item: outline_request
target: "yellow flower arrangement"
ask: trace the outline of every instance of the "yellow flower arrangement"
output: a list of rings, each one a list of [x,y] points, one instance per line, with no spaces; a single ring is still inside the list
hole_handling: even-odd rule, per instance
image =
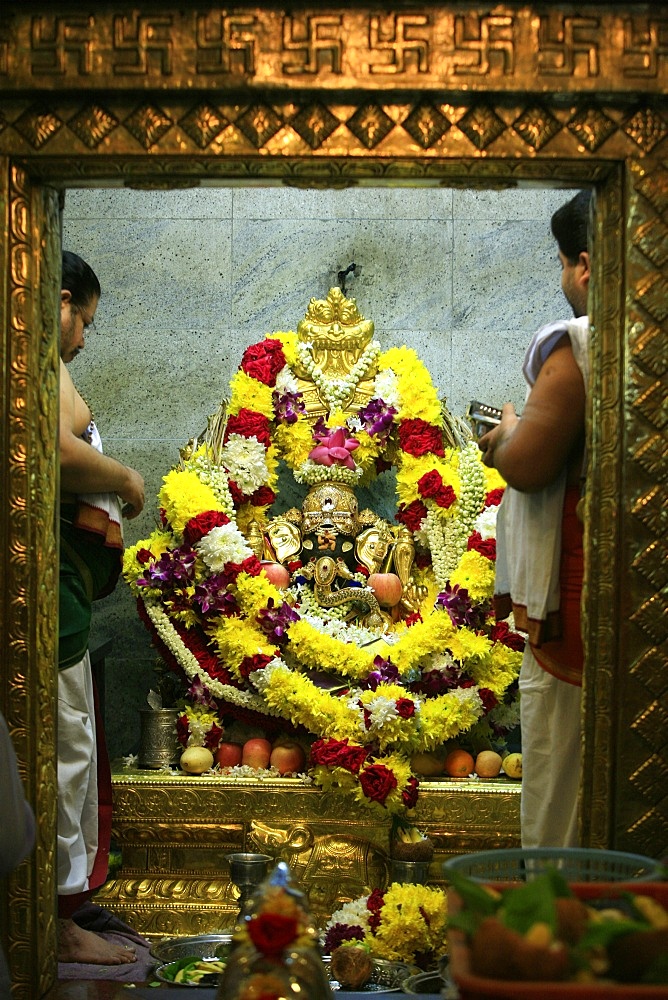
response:
[[[339,405],[333,405],[322,423],[327,432],[354,433],[358,444],[353,460],[369,482],[376,476],[376,459],[388,460],[396,467],[398,519],[412,532],[419,549],[432,559],[414,569],[414,583],[422,588],[420,611],[378,642],[378,634],[352,628],[306,599],[306,584],[297,563],[287,591],[278,590],[265,576],[246,538],[252,524],[264,528],[277,484],[277,468],[282,461],[298,475],[314,446],[313,428],[303,416],[292,370],[302,356],[295,333],[280,331],[248,349],[232,382],[224,436],[217,445],[201,444],[190,458],[166,475],[159,499],[165,524],[125,553],[124,574],[140,603],[140,612],[167,661],[184,675],[187,684],[215,700],[219,714],[252,713],[306,729],[315,740],[311,774],[321,786],[346,788],[370,809],[399,813],[414,806],[418,783],[410,768],[409,756],[492,722],[495,702],[502,702],[516,682],[521,656],[518,644],[491,630],[489,603],[494,578],[493,543],[475,531],[487,496],[503,489],[497,473],[483,468],[475,445],[456,448],[443,444],[443,409],[426,369],[413,350],[401,347],[374,354],[378,383],[392,403],[376,397],[353,426]],[[324,687],[316,681],[320,673],[333,681]]]

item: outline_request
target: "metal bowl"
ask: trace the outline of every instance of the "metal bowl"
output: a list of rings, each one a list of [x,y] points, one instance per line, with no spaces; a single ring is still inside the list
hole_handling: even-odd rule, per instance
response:
[[[360,994],[372,994],[376,992],[399,992],[406,978],[420,971],[417,967],[409,964],[381,959],[374,959],[370,978],[365,985],[356,991],[344,990],[355,995]],[[330,967],[331,956],[325,956],[323,960],[330,980],[330,985],[334,991],[343,989],[337,981],[331,978]]]
[[[223,946],[229,946],[233,937],[231,933],[211,933],[192,936],[165,938],[152,944],[150,951],[151,956],[163,965],[188,957],[207,959],[214,959],[222,957],[217,950]]]

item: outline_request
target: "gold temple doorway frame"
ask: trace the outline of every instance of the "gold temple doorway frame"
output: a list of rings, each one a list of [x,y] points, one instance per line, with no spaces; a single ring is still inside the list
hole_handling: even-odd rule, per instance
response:
[[[19,996],[42,996],[55,980],[55,758],[56,540],[57,304],[60,249],[59,196],[69,186],[129,185],[153,188],[240,183],[328,186],[410,184],[488,187],[529,184],[594,185],[599,195],[592,316],[595,325],[587,521],[584,843],[657,855],[668,852],[667,618],[666,390],[668,293],[666,235],[668,220],[668,10],[665,4],[434,3],[402,0],[390,5],[354,1],[343,7],[238,3],[230,7],[169,2],[61,4],[23,0],[0,13],[0,200],[4,221],[0,251],[2,286],[2,478],[0,643],[0,704],[8,719],[39,826],[37,850],[11,879],[0,915]]]

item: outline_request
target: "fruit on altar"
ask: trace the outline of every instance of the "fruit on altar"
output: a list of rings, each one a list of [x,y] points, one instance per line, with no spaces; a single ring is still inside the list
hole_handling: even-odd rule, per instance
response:
[[[412,755],[410,759],[411,769],[414,774],[426,777],[443,775],[443,759],[434,752],[423,751]]]
[[[561,981],[568,977],[570,970],[570,961],[568,949],[564,943],[554,940],[547,924],[536,924],[524,935],[505,926],[497,916],[489,916],[481,922],[471,942],[471,969],[474,974],[495,979],[529,981]]]
[[[262,574],[275,586],[279,589],[284,589],[288,587],[290,580],[290,573],[281,563],[270,561],[262,561],[261,565],[262,569]]]
[[[218,747],[214,755],[215,763],[220,767],[233,767],[241,764],[242,760],[242,753],[243,749],[242,744],[234,742],[221,742]]]
[[[446,756],[444,764],[444,770],[445,774],[451,777],[466,777],[474,772],[475,761],[472,755],[467,751],[461,748],[455,748]]]
[[[390,608],[397,605],[402,595],[403,587],[400,579],[395,573],[373,573],[368,578],[368,585],[373,591],[379,603],[382,607]]]
[[[272,748],[271,744],[268,739],[257,737],[248,739],[243,745],[242,752],[242,764],[255,769],[266,769],[269,765]]]
[[[180,768],[190,774],[194,774],[198,775],[210,770],[214,762],[214,757],[210,750],[204,747],[192,746],[185,749],[180,758]]]
[[[475,772],[479,777],[486,778],[492,778],[498,776],[502,765],[502,756],[493,750],[482,750],[476,756],[474,768]]]
[[[521,779],[522,775],[522,753],[512,753],[505,756],[502,763],[503,769],[507,776],[514,779]]]
[[[306,762],[306,755],[301,745],[294,741],[286,741],[277,743],[273,746],[270,757],[270,766],[275,767],[281,774],[298,773],[303,770]]]
[[[416,826],[409,827],[397,826],[396,834],[390,845],[390,854],[393,859],[404,861],[431,861],[434,853],[434,843],[430,838],[422,834]]]
[[[333,950],[331,955],[330,966],[331,975],[345,989],[358,990],[367,983],[371,976],[373,968],[373,960],[368,950],[362,946],[350,944],[343,944]]]

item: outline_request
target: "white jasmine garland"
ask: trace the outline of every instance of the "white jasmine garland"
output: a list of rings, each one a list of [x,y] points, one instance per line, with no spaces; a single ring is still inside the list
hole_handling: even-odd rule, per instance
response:
[[[269,476],[264,445],[254,436],[247,437],[237,434],[231,434],[221,451],[221,462],[229,472],[229,476],[238,486],[242,493],[251,494],[266,482]]]
[[[357,385],[364,377],[377,360],[381,352],[381,344],[377,341],[371,341],[364,349],[360,357],[348,374],[342,377],[328,376],[318,367],[311,354],[312,343],[298,342],[297,347],[297,352],[300,363],[316,386],[320,396],[330,409],[337,409],[351,396]]]
[[[168,650],[176,659],[190,682],[199,679],[209,690],[214,697],[236,705],[266,714],[276,715],[259,696],[222,683],[203,671],[193,653],[187,648],[165,612],[159,604],[145,596],[142,601],[158,636]]]
[[[213,527],[195,546],[206,565],[212,573],[218,573],[223,571],[227,563],[240,563],[253,554],[251,549],[243,535],[232,521],[225,525]]]
[[[352,486],[356,484],[361,477],[363,470],[356,466],[353,470],[343,465],[336,465],[326,466],[318,464],[307,458],[293,473],[296,481],[301,484],[314,485],[319,482],[332,481],[340,482]]]

